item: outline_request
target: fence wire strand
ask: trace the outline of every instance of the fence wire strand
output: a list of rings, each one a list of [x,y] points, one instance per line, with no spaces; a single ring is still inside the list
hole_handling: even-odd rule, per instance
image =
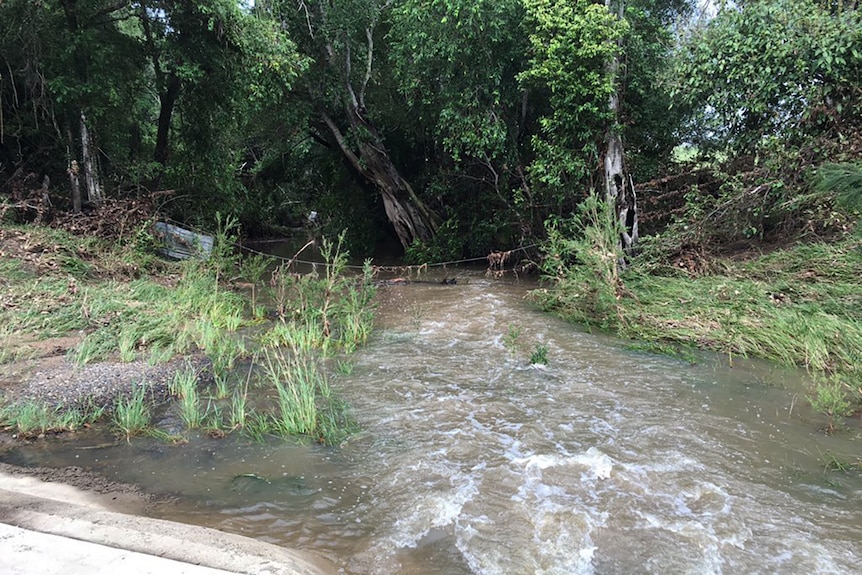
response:
[[[434,263],[425,263],[416,265],[386,266],[371,265],[375,273],[382,272],[397,272],[404,271],[421,273],[430,268],[444,267],[483,261],[489,263],[489,271],[502,272],[505,264],[513,254],[521,251],[526,252],[531,249],[538,247],[538,242],[504,251],[492,251],[488,256],[468,258]],[[292,258],[270,254],[248,247],[239,242],[233,242],[233,246],[244,252],[272,259],[288,265],[298,264],[311,266],[316,269],[319,265],[327,267],[334,265],[324,262],[317,262],[310,260],[298,259],[297,256],[310,246],[316,244],[317,240],[313,239],[307,242]],[[190,229],[196,233],[210,235],[188,224],[181,223],[169,218],[162,218],[161,221]],[[356,270],[365,270],[365,265],[345,264],[344,268]]]

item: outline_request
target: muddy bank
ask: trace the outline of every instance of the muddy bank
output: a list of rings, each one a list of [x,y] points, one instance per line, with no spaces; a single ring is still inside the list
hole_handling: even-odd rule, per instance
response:
[[[79,467],[46,468],[42,467],[21,467],[0,462],[0,489],[11,489],[36,496],[42,496],[49,491],[71,503],[85,504],[116,512],[130,514],[144,514],[155,505],[167,503],[166,498],[147,494],[136,486],[113,481]],[[0,447],[0,456],[2,456],[2,447]]]

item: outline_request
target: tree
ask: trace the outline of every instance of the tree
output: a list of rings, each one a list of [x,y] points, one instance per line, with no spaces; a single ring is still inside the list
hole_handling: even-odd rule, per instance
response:
[[[621,45],[627,26],[621,15],[622,4],[612,13],[608,6],[585,0],[573,3],[563,0],[530,0],[526,5],[532,26],[531,39],[532,53],[531,66],[521,76],[525,83],[543,88],[547,94],[550,110],[540,121],[541,131],[533,140],[537,156],[531,168],[533,177],[562,196],[572,194],[572,189],[586,184],[594,188],[595,166],[602,163],[601,179],[607,202],[617,205],[622,225],[631,224],[622,243],[628,249],[636,236],[636,214],[624,167],[624,156],[620,128],[620,96],[618,90],[619,57]]]
[[[97,1],[83,3],[76,0],[63,0],[43,3],[16,1],[0,4],[0,29],[4,43],[2,53],[7,75],[0,86],[4,124],[3,143],[14,141],[12,146],[2,146],[4,168],[43,170],[51,174],[53,182],[61,182],[67,173],[70,179],[73,209],[81,209],[80,183],[82,179],[90,202],[97,203],[103,198],[102,165],[107,156],[103,152],[111,136],[102,139],[98,124],[119,110],[128,108],[128,94],[117,88],[134,75],[139,61],[128,38],[120,32],[118,24],[123,18],[124,3]]]
[[[696,111],[693,139],[702,143],[720,146],[727,145],[739,152],[752,152],[765,137],[798,143],[810,135],[832,131],[835,138],[860,125],[858,111],[862,81],[862,20],[854,2],[838,3],[809,0],[757,0],[724,7],[709,23],[695,29],[681,46],[676,73],[675,95],[680,103]]]
[[[44,171],[55,184],[68,180],[74,209],[79,209],[82,187],[91,202],[98,202],[108,189],[139,192],[167,187],[181,191],[186,203],[177,200],[170,205],[183,210],[192,206],[197,220],[237,206],[241,188],[237,175],[247,148],[246,129],[259,110],[284,100],[303,63],[276,21],[254,15],[235,0],[178,1],[48,0],[38,3],[14,0],[0,4],[0,61],[5,72],[0,82],[0,168],[10,176],[33,170]]]
[[[296,4],[292,2],[268,2],[261,5],[260,10],[274,13],[284,22],[302,52],[312,63],[301,81],[302,97],[313,111],[309,121],[316,138],[340,153],[354,174],[379,195],[388,219],[404,249],[416,241],[423,242],[432,238],[439,224],[439,217],[429,209],[396,165],[387,146],[385,132],[379,128],[383,116],[371,94],[381,74],[377,68],[381,61],[380,46],[383,40],[382,23],[392,4],[391,0],[354,0],[342,2],[303,1]]]
[[[630,162],[625,149],[629,142],[633,144],[641,173],[648,173],[666,157],[675,143],[676,127],[666,94],[658,79],[670,56],[670,25],[687,8],[684,0],[607,0],[603,3],[589,0],[527,0],[532,60],[521,77],[525,85],[543,91],[548,103],[540,120],[540,132],[532,139],[537,156],[530,168],[532,178],[558,197],[561,203],[579,189],[603,190],[606,201],[615,206],[621,233],[621,246],[629,253],[637,238],[637,208]]]
[[[633,180],[631,180],[625,164],[625,154],[621,131],[621,88],[619,80],[621,49],[609,56],[606,65],[606,74],[612,89],[608,104],[609,116],[605,133],[605,145],[603,163],[604,171],[603,175],[606,203],[615,206],[618,216],[621,246],[626,253],[631,254],[638,235],[638,219],[636,198]],[[606,0],[606,6],[619,22],[625,22],[625,0]],[[620,49],[622,44],[622,37],[616,41]]]
[[[521,0],[403,0],[393,5],[389,18],[389,58],[399,91],[404,97],[414,120],[411,128],[423,148],[425,176],[435,190],[440,208],[449,218],[437,243],[467,251],[490,250],[496,242],[513,242],[541,221],[542,215],[532,196],[523,167],[522,155],[528,138],[528,92],[519,85],[516,77],[525,64],[527,41],[523,33],[524,6]]]
[[[247,145],[244,135],[260,108],[284,103],[291,85],[305,65],[290,40],[280,29],[278,23],[262,14],[243,10],[235,0],[213,0],[196,2],[173,0],[146,0],[135,4],[135,10],[158,101],[152,159],[156,165],[150,186],[157,190],[165,176],[169,185],[190,189],[192,202],[200,208],[202,200],[218,211],[234,204],[233,193],[238,190],[237,174]],[[174,161],[170,159],[175,150],[180,152]]]

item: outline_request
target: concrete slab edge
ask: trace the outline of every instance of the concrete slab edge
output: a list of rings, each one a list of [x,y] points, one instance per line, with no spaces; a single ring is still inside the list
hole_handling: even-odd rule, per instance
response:
[[[312,553],[293,550],[204,527],[181,524],[169,521],[128,515],[40,497],[0,488],[0,522],[30,530],[69,538],[231,572],[252,575],[325,575],[337,573],[337,569],[328,561]]]

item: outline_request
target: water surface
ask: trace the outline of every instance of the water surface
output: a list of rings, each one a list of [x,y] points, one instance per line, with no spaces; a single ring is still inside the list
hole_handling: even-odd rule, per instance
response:
[[[456,286],[421,283],[381,287],[376,333],[370,344],[352,357],[353,373],[331,376],[332,387],[350,404],[363,432],[337,447],[306,446],[287,442],[251,443],[239,438],[194,440],[176,447],[146,440],[95,449],[41,447],[13,453],[12,459],[30,464],[79,464],[153,491],[178,495],[177,503],[155,510],[161,517],[219,528],[279,544],[314,550],[331,558],[348,574],[418,574],[854,573],[862,562],[862,481],[856,475],[829,473],[823,467],[830,453],[855,454],[858,427],[827,438],[819,428],[826,423],[804,404],[804,375],[765,364],[705,356],[698,365],[628,350],[623,341],[587,332],[534,309],[523,299],[529,284],[463,272]],[[537,344],[548,347],[548,366],[529,365],[528,358]]]

